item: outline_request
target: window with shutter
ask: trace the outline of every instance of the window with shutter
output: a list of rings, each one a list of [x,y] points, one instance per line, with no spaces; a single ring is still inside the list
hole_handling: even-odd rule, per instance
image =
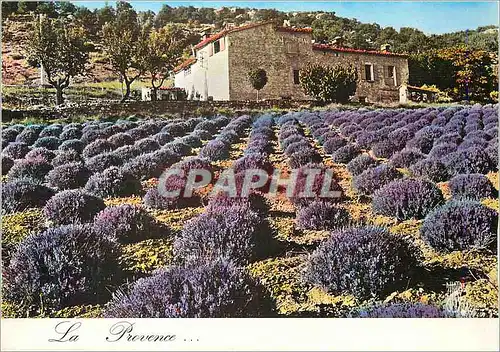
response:
[[[365,63],[365,80],[368,81],[373,81],[375,80],[374,73],[374,68],[373,64],[369,63]]]
[[[394,84],[395,87],[397,85],[396,74],[396,70],[395,66],[389,65],[391,66],[387,66],[387,76],[389,79],[387,80],[387,84]]]
[[[293,70],[293,76],[294,84],[300,84],[300,76],[299,72],[301,71],[297,70]]]

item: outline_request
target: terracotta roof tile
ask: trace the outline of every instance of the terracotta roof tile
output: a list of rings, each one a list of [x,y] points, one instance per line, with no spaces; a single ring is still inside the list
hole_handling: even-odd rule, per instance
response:
[[[178,72],[190,66],[196,62],[197,61],[194,57],[190,57],[183,62],[181,64],[174,68],[174,73]]]

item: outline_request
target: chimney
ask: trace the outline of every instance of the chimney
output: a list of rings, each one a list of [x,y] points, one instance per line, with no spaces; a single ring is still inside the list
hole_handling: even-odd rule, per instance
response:
[[[208,38],[209,36],[209,35],[208,31],[203,31],[201,34],[201,41],[202,41]]]
[[[283,25],[281,26],[286,27],[290,27],[291,23],[290,24],[290,20],[285,20],[287,19],[283,20]]]
[[[382,43],[380,50],[384,52],[390,52],[391,50],[391,45],[387,43],[383,44]]]
[[[340,36],[338,36],[334,38],[332,43],[335,47],[339,48],[343,47],[343,38]]]

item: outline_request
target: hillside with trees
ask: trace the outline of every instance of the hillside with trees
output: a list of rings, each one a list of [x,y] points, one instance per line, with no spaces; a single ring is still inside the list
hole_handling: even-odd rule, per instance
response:
[[[319,43],[331,43],[337,37],[342,37],[344,47],[378,50],[382,44],[390,44],[392,51],[410,55],[410,85],[431,85],[447,93],[451,99],[461,99],[469,88],[464,82],[473,82],[476,78],[483,83],[470,91],[470,95],[487,101],[486,92],[496,87],[497,75],[494,66],[497,62],[498,40],[498,26],[486,26],[471,30],[442,34],[427,34],[415,28],[403,27],[398,31],[392,27],[383,27],[376,23],[363,23],[357,20],[341,17],[333,12],[285,12],[272,9],[259,9],[224,7],[219,9],[188,6],[172,7],[164,4],[158,13],[151,11],[136,11],[125,1],[93,10],[67,2],[2,2],[3,48],[3,83],[9,85],[29,85],[39,78],[39,71],[32,66],[37,62],[30,61],[26,46],[40,14],[50,20],[70,22],[73,28],[78,27],[86,41],[85,47],[89,49],[85,74],[71,79],[73,83],[98,84],[105,82],[118,82],[111,85],[121,86],[122,101],[126,99],[133,93],[134,85],[147,85],[156,88],[167,82],[169,74],[177,62],[191,54],[191,46],[199,42],[202,34],[216,32],[228,25],[236,25],[271,20],[298,28],[312,27],[314,40]],[[179,39],[174,43],[165,43],[165,37]],[[168,58],[161,54],[164,48],[168,48]]]

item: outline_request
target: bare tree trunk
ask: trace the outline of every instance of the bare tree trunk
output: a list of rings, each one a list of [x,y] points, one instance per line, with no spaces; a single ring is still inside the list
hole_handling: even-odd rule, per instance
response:
[[[153,85],[151,92],[151,101],[155,101],[159,100],[157,98],[157,92],[158,88],[154,86]]]
[[[60,86],[56,86],[56,105],[60,105],[64,103],[63,90],[64,89]]]
[[[121,103],[125,102],[130,96],[131,90],[131,88],[130,87],[132,82],[130,82],[127,80],[125,80],[126,89],[125,93],[122,98],[120,102]]]

